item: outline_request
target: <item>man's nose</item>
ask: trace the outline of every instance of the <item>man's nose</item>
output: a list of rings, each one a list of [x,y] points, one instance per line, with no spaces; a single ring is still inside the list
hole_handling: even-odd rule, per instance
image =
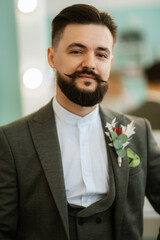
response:
[[[96,67],[95,58],[94,54],[90,53],[89,53],[85,54],[85,55],[82,62],[82,67],[85,68],[92,69],[93,71]]]

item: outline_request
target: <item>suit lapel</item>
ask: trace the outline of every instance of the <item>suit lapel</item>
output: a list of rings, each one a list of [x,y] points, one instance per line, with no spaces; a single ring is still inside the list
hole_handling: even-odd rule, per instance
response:
[[[123,158],[121,167],[118,166],[117,161],[117,155],[113,147],[108,146],[109,140],[109,138],[105,135],[107,151],[108,153],[108,158],[111,159],[114,174],[116,189],[115,208],[115,224],[116,240],[120,239],[119,238],[122,221],[124,210],[127,194],[128,182],[129,172],[128,161],[127,156]],[[115,114],[108,110],[105,116],[103,113],[100,108],[101,119],[102,121],[102,125],[104,128],[104,132],[106,131],[105,127],[106,123],[107,122],[111,123],[114,118],[116,117],[116,121],[117,123],[125,125],[124,120],[122,116],[117,117]]]
[[[56,204],[60,214],[66,233],[69,239],[68,215],[67,208],[67,202],[65,190],[64,178],[59,145],[54,116],[51,102],[50,104],[40,110],[35,116],[33,120],[29,122],[29,126],[35,147],[42,165],[47,181]]]

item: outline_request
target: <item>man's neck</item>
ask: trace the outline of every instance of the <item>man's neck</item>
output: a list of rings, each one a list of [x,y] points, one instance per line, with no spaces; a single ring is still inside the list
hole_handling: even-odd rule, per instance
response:
[[[59,104],[64,108],[72,113],[77,115],[83,117],[91,112],[95,109],[97,105],[95,105],[91,107],[84,107],[77,104],[76,104],[68,99],[63,93],[57,85],[56,95],[56,99]]]

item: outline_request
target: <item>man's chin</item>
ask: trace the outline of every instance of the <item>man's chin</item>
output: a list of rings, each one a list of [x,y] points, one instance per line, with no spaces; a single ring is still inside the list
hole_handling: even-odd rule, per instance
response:
[[[71,101],[80,106],[85,107],[91,107],[102,101],[102,95],[100,93],[95,90],[94,91],[84,90],[82,91],[77,91],[77,93],[72,95],[68,95],[68,96],[66,95]],[[78,88],[77,90],[79,90]],[[101,95],[101,97],[99,96]]]
[[[87,93],[94,93],[96,90],[97,85],[96,84],[92,85],[94,84],[90,84],[90,82],[85,82],[83,85],[75,84],[76,87],[79,91]]]

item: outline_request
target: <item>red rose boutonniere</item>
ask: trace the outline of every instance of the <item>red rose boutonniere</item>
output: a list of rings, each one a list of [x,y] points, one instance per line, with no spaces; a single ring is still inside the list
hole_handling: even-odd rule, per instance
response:
[[[114,147],[115,150],[118,156],[117,161],[118,159],[118,166],[121,167],[122,162],[122,158],[126,155],[127,151],[126,153],[125,147],[128,145],[132,135],[135,134],[135,129],[133,120],[130,124],[129,124],[126,126],[122,125],[118,125],[118,127],[116,127],[117,123],[116,124],[116,119],[115,117],[111,123],[106,123],[106,127],[108,131],[104,133],[109,137],[109,138],[111,142],[110,144],[109,142],[109,146]]]

